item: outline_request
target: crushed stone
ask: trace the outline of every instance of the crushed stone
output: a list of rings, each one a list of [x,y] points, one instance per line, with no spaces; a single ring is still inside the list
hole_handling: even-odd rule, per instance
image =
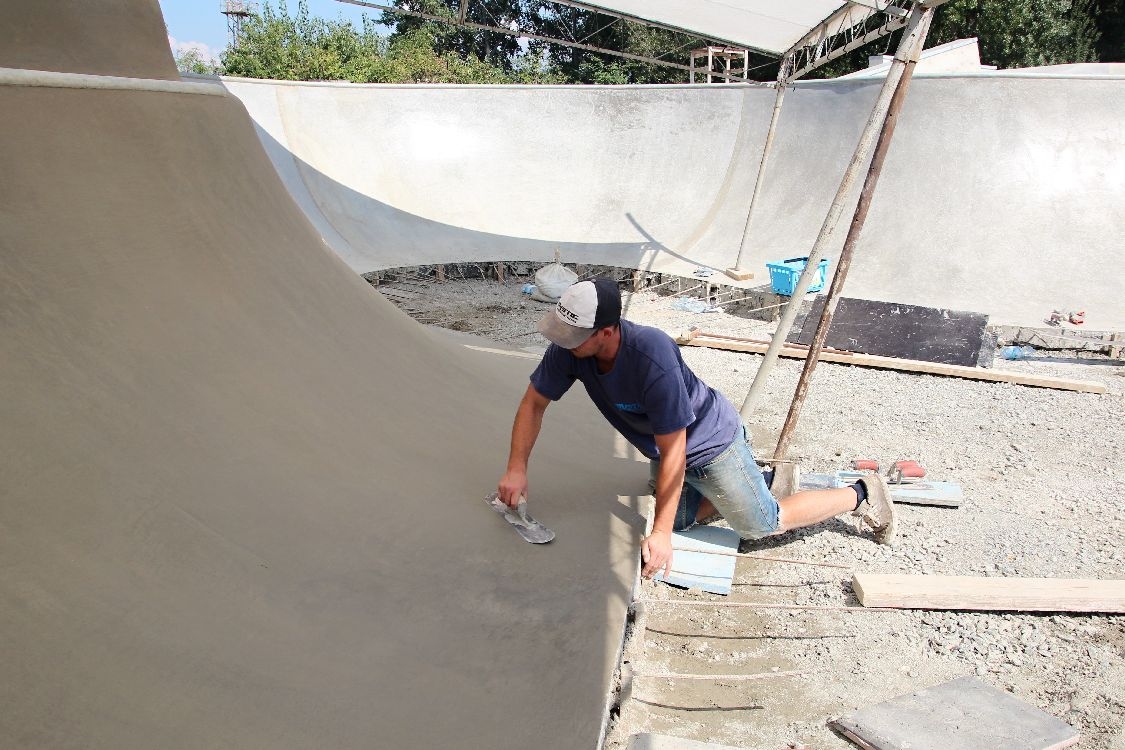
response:
[[[961,483],[965,498],[959,509],[898,505],[900,536],[895,548],[880,547],[847,516],[759,543],[759,551],[807,560],[851,564],[857,572],[1111,579],[1125,578],[1125,362],[1098,357],[1053,356],[993,363],[994,368],[1105,382],[1108,393],[1096,395],[824,363],[818,365],[790,454],[807,472],[846,469],[854,458],[876,458],[885,466],[899,459],[916,458],[934,479]],[[611,725],[606,748],[625,748],[632,733],[647,731],[748,748],[811,747],[842,750],[854,746],[827,727],[827,721],[866,706],[965,675],[974,675],[1076,727],[1090,750],[1125,750],[1125,616],[924,611],[870,612],[752,610],[656,606],[650,613],[642,659],[644,671],[729,674],[800,670],[803,676],[749,681],[642,679]],[[420,321],[477,334],[526,351],[542,351],[547,344],[535,331],[535,321],[551,307],[520,292],[525,279],[510,277],[504,282],[478,279],[415,284],[416,298],[394,301]],[[855,605],[849,571],[739,559],[733,600],[826,606]],[[765,337],[775,325],[738,311],[688,312],[658,290],[625,295],[625,316],[675,335],[691,327],[732,335]],[[682,355],[696,373],[740,407],[762,356],[686,346]],[[803,363],[780,359],[750,424],[757,454],[771,453]],[[658,585],[645,589],[649,597],[711,599],[720,597]]]

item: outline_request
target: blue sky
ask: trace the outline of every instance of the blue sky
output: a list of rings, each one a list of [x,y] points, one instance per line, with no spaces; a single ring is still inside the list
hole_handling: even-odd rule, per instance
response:
[[[226,18],[221,12],[222,0],[158,0],[173,44],[173,50],[195,48],[205,57],[217,57],[226,46],[227,32]],[[332,0],[308,0],[310,14],[333,20],[341,18],[357,25],[364,14],[377,18],[381,11]],[[271,0],[271,4],[276,7],[284,3],[292,14],[296,13],[299,0]]]

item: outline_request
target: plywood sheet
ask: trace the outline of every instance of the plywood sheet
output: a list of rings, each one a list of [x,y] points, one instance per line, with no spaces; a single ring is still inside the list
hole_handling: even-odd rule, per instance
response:
[[[989,316],[979,313],[871,300],[840,297],[825,343],[826,347],[866,354],[971,367],[991,363],[994,346],[986,331]],[[787,338],[787,342],[811,345],[827,298],[821,295],[812,302],[804,319],[792,329]]]

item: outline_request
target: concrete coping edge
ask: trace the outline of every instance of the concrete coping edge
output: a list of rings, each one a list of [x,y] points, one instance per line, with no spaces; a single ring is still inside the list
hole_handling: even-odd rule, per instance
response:
[[[134,90],[169,93],[180,93],[228,97],[232,95],[221,85],[196,82],[191,83],[166,80],[136,78],[7,68],[0,68],[0,85],[52,88],[96,89],[115,90]]]

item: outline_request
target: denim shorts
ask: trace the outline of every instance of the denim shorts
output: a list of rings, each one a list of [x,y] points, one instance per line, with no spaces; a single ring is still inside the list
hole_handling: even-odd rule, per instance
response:
[[[708,498],[732,528],[744,539],[757,539],[770,535],[778,529],[779,507],[753,457],[747,428],[743,426],[741,433],[728,448],[713,460],[701,467],[686,470],[674,527],[675,531],[683,531],[694,526],[697,513],[704,497]],[[653,459],[650,466],[651,476],[655,482],[660,464],[659,459]]]

